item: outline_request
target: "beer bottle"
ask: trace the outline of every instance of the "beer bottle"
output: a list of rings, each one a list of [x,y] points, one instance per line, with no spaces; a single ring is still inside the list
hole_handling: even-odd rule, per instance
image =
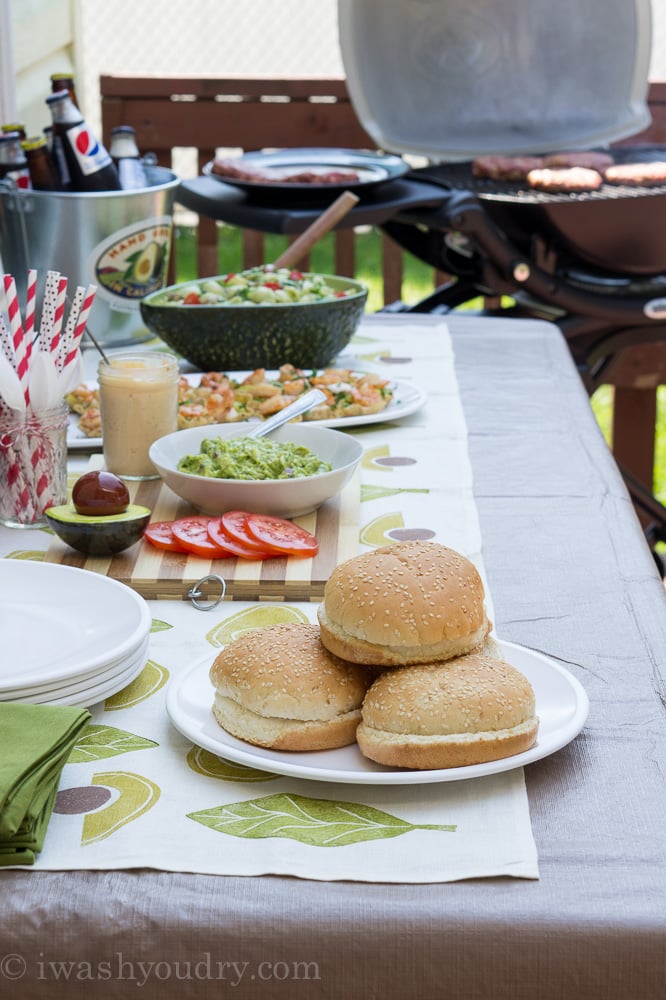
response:
[[[132,126],[115,126],[111,131],[111,139],[109,151],[118,171],[121,187],[127,190],[142,188],[148,186],[148,180],[136,141],[135,131]]]
[[[55,73],[50,75],[51,85],[51,92],[56,93],[63,90],[67,91],[73,104],[78,108],[79,106],[75,88],[74,76],[70,73]]]
[[[15,122],[13,123],[6,123],[1,126],[1,133],[18,132],[20,140],[26,139],[26,127],[24,123],[20,122]]]
[[[107,150],[92,133],[80,111],[72,102],[67,91],[58,91],[45,98],[52,115],[53,124],[54,150],[63,181],[63,188],[73,191],[97,191],[120,190],[120,183],[117,170]]]
[[[31,182],[26,157],[20,145],[18,133],[14,132],[0,133],[0,181],[7,180],[20,189],[24,190],[31,189]]]
[[[62,185],[59,173],[53,157],[48,148],[47,140],[42,136],[24,140],[21,145],[26,157],[33,190],[62,190]]]

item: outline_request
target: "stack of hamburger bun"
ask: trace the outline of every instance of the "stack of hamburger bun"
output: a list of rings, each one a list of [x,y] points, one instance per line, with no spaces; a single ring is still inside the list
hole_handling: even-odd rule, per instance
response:
[[[376,549],[341,563],[329,577],[318,612],[319,626],[299,624],[269,626],[245,634],[220,651],[209,673],[216,692],[213,710],[218,723],[232,735],[256,745],[283,750],[316,750],[344,746],[356,741],[362,754],[384,765],[417,769],[439,769],[487,762],[525,751],[535,742],[538,728],[533,690],[526,677],[503,660],[489,634],[491,627],[485,611],[483,582],[472,562],[453,550],[434,542],[408,541]]]

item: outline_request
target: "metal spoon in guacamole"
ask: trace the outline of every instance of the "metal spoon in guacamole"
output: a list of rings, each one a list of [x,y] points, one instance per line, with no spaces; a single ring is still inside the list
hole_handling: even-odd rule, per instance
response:
[[[318,404],[326,400],[325,392],[317,388],[313,388],[299,397],[295,401],[265,420],[248,430],[244,436],[249,437],[264,437],[292,419],[305,413]]]

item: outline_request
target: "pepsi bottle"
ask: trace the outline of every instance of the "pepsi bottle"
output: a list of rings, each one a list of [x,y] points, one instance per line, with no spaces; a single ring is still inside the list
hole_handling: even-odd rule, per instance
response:
[[[53,119],[53,135],[54,151],[64,189],[77,192],[96,192],[121,189],[118,173],[109,153],[93,134],[79,110],[73,103],[67,91],[59,91],[45,98]]]

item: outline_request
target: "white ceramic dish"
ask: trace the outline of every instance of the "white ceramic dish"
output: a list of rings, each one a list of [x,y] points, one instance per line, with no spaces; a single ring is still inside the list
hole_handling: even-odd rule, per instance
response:
[[[395,381],[391,382],[394,392],[393,398],[385,410],[377,413],[353,417],[340,417],[316,421],[317,426],[340,429],[362,426],[402,419],[418,411],[426,403],[427,395],[423,389],[408,382]],[[102,449],[102,437],[86,437],[78,427],[79,416],[71,413],[67,434],[67,445],[69,450],[92,451]],[[198,385],[202,373],[185,375],[193,385]],[[97,382],[87,382],[88,388],[97,389]],[[234,377],[241,373],[231,373]]]
[[[151,617],[147,604],[138,594],[118,581],[81,569],[49,563],[5,559],[0,561],[0,631],[3,647],[0,663],[0,691],[69,680],[103,667],[135,652],[150,631]]]
[[[0,692],[0,701],[30,701],[36,703],[42,703],[78,694],[83,691],[103,685],[109,685],[126,676],[139,658],[147,662],[150,636],[148,635],[135,649],[130,651],[124,656],[83,675],[46,685],[42,684],[11,689],[3,688]]]
[[[219,424],[181,430],[161,438],[150,447],[149,456],[165,483],[178,495],[206,514],[220,514],[227,510],[242,510],[284,517],[295,517],[310,512],[341,491],[351,477],[363,454],[363,445],[352,436],[312,424],[299,423],[282,427],[271,434],[271,439],[278,442],[290,442],[306,446],[322,460],[332,465],[332,471],[316,475],[291,479],[251,481],[217,479],[178,471],[177,464],[186,455],[198,453],[203,439],[219,437],[225,439],[244,436],[246,430],[242,424]]]
[[[20,697],[8,699],[0,696],[0,700],[10,700],[22,703],[78,706],[89,707],[100,702],[121,690],[133,681],[145,667],[148,656],[148,642],[125,660],[121,670],[110,675],[100,671],[98,678],[88,679],[85,683],[68,685],[48,692],[26,693]]]
[[[242,742],[224,731],[216,722],[212,713],[213,688],[208,677],[214,654],[173,681],[167,694],[167,712],[177,729],[196,744],[219,756],[250,767],[279,774],[318,781],[381,785],[417,784],[461,780],[506,771],[538,761],[564,747],[581,731],[589,710],[589,703],[585,690],[575,677],[549,657],[512,643],[500,642],[505,658],[529,679],[534,689],[540,724],[537,742],[530,750],[508,758],[472,766],[430,771],[392,770],[363,757],[355,744],[341,749],[308,753],[292,753],[267,750]]]

